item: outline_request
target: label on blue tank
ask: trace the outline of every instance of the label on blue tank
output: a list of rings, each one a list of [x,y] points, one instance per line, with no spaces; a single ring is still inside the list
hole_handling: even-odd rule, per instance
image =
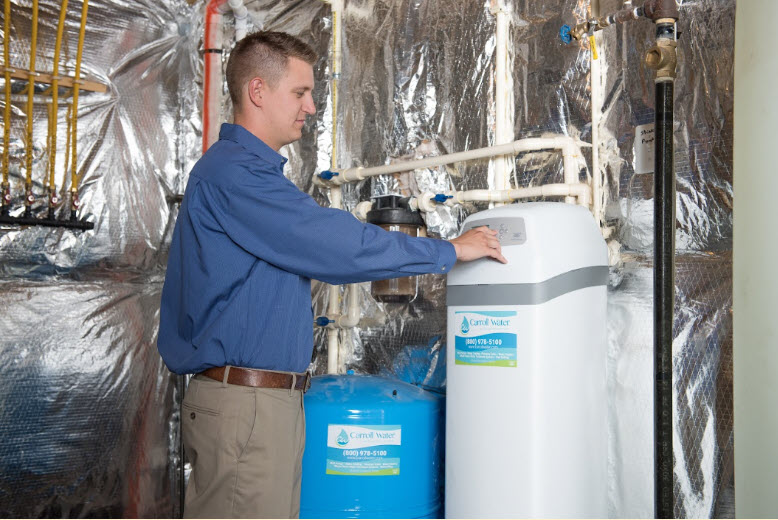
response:
[[[495,366],[500,367],[517,367],[517,342],[518,320],[516,311],[482,311],[455,311],[456,322],[455,335],[455,365]]]
[[[377,476],[400,475],[401,425],[351,425],[329,424],[327,436],[327,448],[326,475]]]

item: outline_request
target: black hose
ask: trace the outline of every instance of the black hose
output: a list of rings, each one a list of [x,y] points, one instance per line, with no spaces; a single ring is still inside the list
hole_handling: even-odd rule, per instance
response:
[[[675,260],[675,184],[673,134],[673,109],[674,81],[656,82],[655,127],[655,188],[654,199],[655,223],[654,326],[654,412],[655,446],[654,456],[655,466],[655,518],[673,518],[674,512],[673,456],[672,381],[673,368],[672,362],[673,326],[675,297],[674,288]]]

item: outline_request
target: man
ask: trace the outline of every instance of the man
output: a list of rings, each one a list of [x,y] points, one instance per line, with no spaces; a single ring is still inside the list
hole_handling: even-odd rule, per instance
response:
[[[299,139],[306,117],[316,112],[312,97],[314,52],[308,45],[284,33],[263,32],[250,35],[237,44],[228,61],[226,77],[234,109],[234,124],[223,124],[219,139],[192,169],[172,240],[160,314],[159,351],[170,370],[179,374],[197,374],[189,384],[182,411],[184,445],[192,466],[184,510],[185,517],[298,517],[304,435],[303,397],[313,344],[310,278],[338,284],[449,271],[457,259],[466,261],[487,256],[505,262],[494,233],[482,227],[449,242],[389,232],[359,221],[345,211],[321,207],[282,175],[286,159],[277,153],[280,148]]]

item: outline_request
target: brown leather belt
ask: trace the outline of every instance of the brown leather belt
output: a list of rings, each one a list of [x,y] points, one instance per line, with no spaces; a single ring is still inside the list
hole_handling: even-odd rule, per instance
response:
[[[262,388],[269,388],[292,389],[299,390],[306,392],[310,386],[310,372],[298,373],[277,372],[255,369],[250,369],[230,366],[227,381],[228,384]],[[220,382],[224,380],[225,367],[213,367],[202,372],[199,374]]]

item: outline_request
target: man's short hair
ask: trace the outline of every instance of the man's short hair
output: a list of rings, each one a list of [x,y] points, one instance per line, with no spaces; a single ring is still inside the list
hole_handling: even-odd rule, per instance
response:
[[[290,57],[297,58],[313,66],[317,58],[317,54],[309,45],[295,37],[282,32],[260,31],[248,35],[238,42],[232,51],[227,64],[226,75],[229,92],[234,107],[239,109],[241,102],[241,93],[244,86],[247,82],[256,77],[262,78],[270,87],[274,88],[285,73],[287,64]]]

